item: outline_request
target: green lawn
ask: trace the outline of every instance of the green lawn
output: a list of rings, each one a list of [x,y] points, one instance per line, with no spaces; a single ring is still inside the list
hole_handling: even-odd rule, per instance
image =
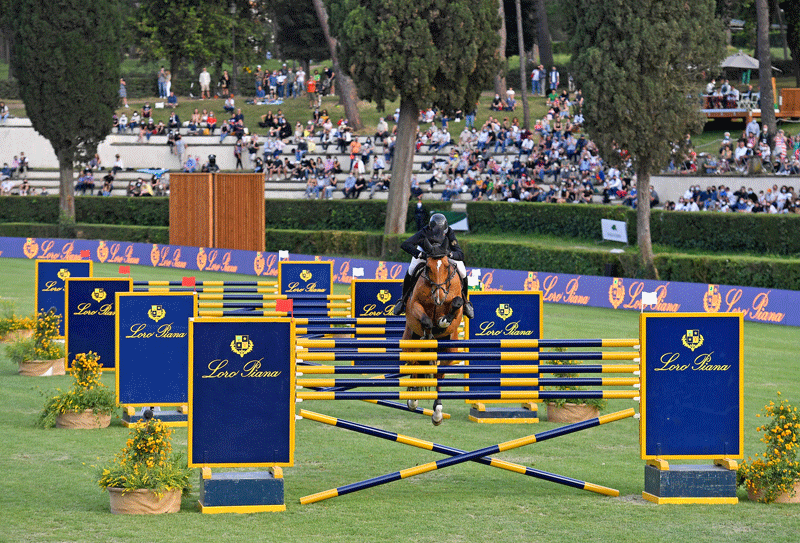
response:
[[[507,542],[557,540],[638,542],[642,541],[771,542],[796,541],[800,523],[800,510],[796,506],[752,504],[740,491],[741,504],[733,506],[655,506],[642,500],[644,462],[639,459],[637,422],[629,419],[496,456],[540,469],[619,489],[621,497],[610,498],[479,465],[460,465],[311,505],[299,505],[302,496],[438,459],[436,454],[306,421],[298,421],[295,466],[284,468],[287,512],[246,515],[200,515],[196,507],[198,496],[196,485],[179,514],[159,517],[112,516],[108,511],[108,496],[97,487],[94,466],[105,462],[124,445],[128,431],[116,422],[108,429],[91,431],[37,430],[32,425],[44,401],[40,391],[69,386],[69,377],[25,378],[0,354],[0,395],[5,401],[0,416],[3,453],[0,457],[0,521],[3,541],[20,542],[236,541],[245,540],[285,542],[403,542]],[[471,450],[552,428],[554,424],[521,425],[477,424],[467,421],[467,405],[452,400],[444,404],[453,417],[436,429],[426,419],[355,402],[308,401],[303,408],[459,448]],[[756,414],[778,391],[797,404],[800,395],[800,369],[796,363],[797,329],[746,322],[745,327],[745,454],[760,452]],[[635,337],[638,332],[638,313],[547,304],[544,309],[544,337]],[[13,300],[23,312],[33,309],[33,262],[26,260],[0,259],[0,297]],[[184,274],[177,270],[133,266],[133,279],[178,279]],[[117,276],[117,265],[95,264],[95,276]],[[186,450],[186,429],[177,429],[174,440],[176,450]],[[636,405],[630,401],[611,401],[607,413]],[[198,279],[235,278],[229,275],[197,273]],[[113,375],[104,375],[104,381],[113,387]]]

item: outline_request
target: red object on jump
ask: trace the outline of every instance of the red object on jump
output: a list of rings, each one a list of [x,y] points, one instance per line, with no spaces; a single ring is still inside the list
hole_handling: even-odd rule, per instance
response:
[[[194,277],[183,277],[182,280],[182,286],[189,287],[194,287],[196,283],[196,278]]]
[[[119,268],[119,273],[122,274],[130,274],[130,266],[128,265],[121,265]]]
[[[81,250],[80,253],[80,257],[83,258],[89,258],[91,255],[91,251],[89,250]]]
[[[284,312],[293,313],[293,299],[286,299],[280,300],[276,300],[275,310],[279,312]]]

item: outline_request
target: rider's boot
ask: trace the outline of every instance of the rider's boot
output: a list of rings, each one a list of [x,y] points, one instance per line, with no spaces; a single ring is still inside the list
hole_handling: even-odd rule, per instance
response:
[[[468,281],[465,277],[462,281],[462,297],[464,301],[463,310],[463,315],[470,319],[474,318],[474,309],[472,303],[468,299]]]
[[[409,273],[407,273],[404,278],[402,290],[402,294],[401,298],[393,308],[393,315],[398,316],[404,312],[407,299],[413,289],[414,281],[414,276]]]

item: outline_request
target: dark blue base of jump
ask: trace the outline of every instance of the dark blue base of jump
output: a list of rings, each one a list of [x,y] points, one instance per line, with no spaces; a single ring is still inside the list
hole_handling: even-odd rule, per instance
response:
[[[229,472],[227,473],[212,473],[211,479],[200,478],[199,500],[203,507],[240,507],[284,504],[284,478],[275,478],[271,472]]]
[[[519,407],[514,407],[504,406],[502,407],[486,407],[482,410],[474,407],[470,407],[469,419],[474,422],[539,422],[538,411],[536,408],[531,409]]]
[[[178,422],[187,423],[188,419],[188,415],[187,414],[172,410],[160,411],[154,412],[154,418],[166,423],[173,423]],[[142,421],[144,418],[141,414],[137,413],[133,415],[129,415],[125,412],[123,412],[122,421],[126,426],[132,424]]]
[[[645,465],[645,492],[660,498],[733,498],[737,497],[736,480],[736,471],[713,465],[678,465],[670,464],[669,470],[661,470],[649,465]]]

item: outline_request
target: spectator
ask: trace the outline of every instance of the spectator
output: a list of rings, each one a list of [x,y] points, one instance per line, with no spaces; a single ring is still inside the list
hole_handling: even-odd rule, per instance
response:
[[[213,111],[210,111],[207,118],[206,122],[208,130],[210,135],[214,135],[214,133],[217,127],[217,119]]]
[[[232,113],[235,111],[235,106],[234,95],[230,94],[225,101],[223,108],[225,112]]]
[[[174,93],[175,92],[170,92],[168,97],[167,100],[167,106],[174,109],[178,106],[178,102],[177,97]]]
[[[161,66],[157,76],[158,86],[159,98],[163,99],[167,98],[168,94],[166,89],[166,85],[167,79],[166,72],[164,66]]]
[[[19,186],[18,191],[19,189],[19,195],[24,196],[32,195],[31,194],[31,189],[27,178],[24,178]]]
[[[123,171],[124,169],[124,164],[120,156],[120,154],[116,154],[115,156],[115,160],[112,167],[112,173],[115,177],[117,175],[119,171]]]
[[[504,109],[504,105],[502,100],[499,95],[500,94],[495,94],[495,96],[491,103],[490,108],[490,110],[495,111],[501,111]]]
[[[560,75],[556,67],[554,65],[550,71],[548,76],[549,82],[549,86],[551,93],[555,92],[559,86],[560,80]]]
[[[345,199],[350,198],[354,198],[356,181],[356,178],[352,170],[345,180],[342,190]]]
[[[129,108],[127,100],[127,94],[126,83],[124,78],[120,78],[119,96],[125,108]]]
[[[231,84],[231,79],[227,71],[228,70],[224,70],[219,82],[219,87],[221,88],[222,96],[227,98],[228,97]]]
[[[210,98],[210,87],[211,77],[205,66],[199,76],[199,81],[201,93],[200,99]]]

